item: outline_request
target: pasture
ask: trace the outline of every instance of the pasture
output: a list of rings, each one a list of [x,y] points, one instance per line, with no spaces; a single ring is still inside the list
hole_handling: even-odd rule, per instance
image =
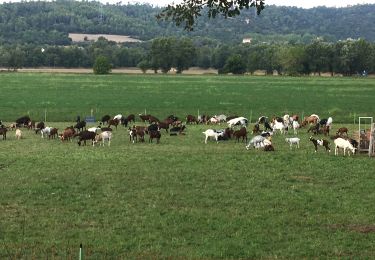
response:
[[[70,142],[42,139],[32,131],[23,129],[24,139],[16,140],[13,131],[9,131],[7,141],[0,140],[0,174],[1,178],[0,199],[0,258],[35,258],[76,259],[81,242],[84,247],[86,259],[131,259],[180,258],[184,259],[253,258],[374,258],[375,222],[375,160],[364,155],[356,155],[349,158],[325,153],[321,146],[316,154],[305,128],[300,131],[300,149],[290,149],[283,136],[277,135],[272,138],[276,152],[246,151],[244,143],[237,143],[233,140],[217,143],[210,141],[205,146],[202,132],[213,126],[200,125],[187,126],[186,135],[170,136],[162,132],[161,144],[130,143],[127,131],[122,127],[116,130],[110,147],[78,147],[76,141]],[[139,113],[145,110],[163,120],[170,113],[180,117],[200,111],[207,114],[237,114],[249,117],[252,109],[253,120],[261,115],[281,115],[285,112],[310,114],[315,113],[324,117],[333,116],[333,131],[342,126],[348,126],[350,135],[357,126],[353,124],[353,114],[373,116],[374,107],[375,81],[365,79],[346,79],[192,76],[136,76],[114,75],[101,77],[90,75],[0,74],[1,85],[0,106],[0,119],[9,122],[29,113],[32,119],[42,120],[47,107],[48,125],[62,129],[72,124],[76,116],[89,114],[92,107],[98,115]]]

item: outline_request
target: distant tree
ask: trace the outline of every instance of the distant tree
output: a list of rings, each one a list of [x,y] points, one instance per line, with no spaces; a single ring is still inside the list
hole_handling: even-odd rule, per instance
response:
[[[184,23],[185,30],[193,30],[194,25],[197,18],[201,16],[201,12],[206,9],[209,18],[215,18],[219,14],[225,17],[233,17],[239,15],[244,8],[248,9],[251,7],[255,7],[259,15],[264,8],[264,1],[262,0],[195,0],[183,0],[181,4],[168,5],[162,12],[157,15],[157,18],[160,19],[166,20],[170,19],[178,26]]]
[[[155,71],[159,68],[161,69],[163,73],[166,73],[172,68],[174,60],[174,52],[173,48],[175,44],[176,39],[174,38],[168,38],[162,37],[164,38],[158,38],[153,40],[151,50],[151,63],[154,70]]]
[[[282,66],[282,72],[288,75],[295,76],[308,73],[307,68],[306,56],[305,51],[303,46],[297,45],[299,46],[284,46],[284,47],[280,49],[279,57],[281,66]]]
[[[9,48],[6,52],[4,52],[0,58],[2,60],[1,62],[3,66],[8,68],[8,70],[12,70],[15,71],[23,66],[23,65],[25,58],[25,54],[23,50],[20,47],[16,46],[18,47],[13,47]]]
[[[212,66],[216,69],[222,69],[225,65],[226,61],[231,54],[232,52],[231,48],[227,45],[221,45],[221,46],[215,49],[213,53],[212,60]]]
[[[142,70],[143,73],[146,73],[147,70],[151,68],[150,63],[146,60],[142,60],[142,61],[138,63],[137,67]]]
[[[332,46],[329,44],[320,40],[317,40],[312,43],[311,44],[306,46],[305,50],[306,54],[306,58],[308,62],[309,71],[317,73],[320,75],[322,71],[328,71],[332,72],[332,58],[333,54],[332,50]]]
[[[204,47],[200,47],[197,51],[197,57],[196,66],[207,69],[211,67],[211,62],[212,56],[211,49],[210,47],[202,46]]]
[[[196,55],[196,49],[191,40],[187,38],[184,38],[173,42],[175,43],[173,49],[174,53],[173,58],[173,65],[176,67],[177,73],[181,73],[184,70],[189,69],[189,68],[195,59]]]
[[[228,73],[239,74],[244,74],[246,71],[246,64],[245,62],[239,54],[234,54],[236,55],[233,55],[228,58],[224,67],[224,72]]]
[[[94,64],[93,69],[94,74],[109,74],[111,71],[111,65],[107,57],[103,56],[98,56],[100,57],[97,57]]]

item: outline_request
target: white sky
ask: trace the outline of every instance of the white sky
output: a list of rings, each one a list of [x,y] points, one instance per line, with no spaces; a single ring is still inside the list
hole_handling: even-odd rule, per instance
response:
[[[345,7],[349,5],[366,4],[375,4],[375,0],[302,0],[265,0],[266,5],[270,5],[274,4],[280,6],[295,6],[305,8],[310,8],[318,6],[337,7]],[[181,2],[181,0],[122,0],[124,1],[118,0],[98,0],[104,3],[108,3],[113,4],[120,2],[123,4],[130,3],[132,4],[137,3],[148,3],[155,6],[165,6],[174,2]],[[22,0],[0,0],[0,3],[7,2],[19,2]],[[25,0],[28,1],[38,1],[36,0]]]
[[[366,4],[375,4],[375,0],[303,0],[305,1],[297,0],[265,0],[266,5],[270,5],[274,4],[280,6],[295,6],[305,8],[310,8],[318,6],[337,7],[345,7],[349,5]],[[148,3],[153,5],[164,6],[173,2],[181,2],[181,0],[125,0],[121,2],[124,4],[127,3]],[[114,3],[118,2],[121,0],[99,0],[103,2]]]

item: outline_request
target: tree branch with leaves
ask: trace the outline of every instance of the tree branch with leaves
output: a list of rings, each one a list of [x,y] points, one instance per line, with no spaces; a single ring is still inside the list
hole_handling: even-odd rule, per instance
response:
[[[201,14],[205,10],[207,10],[207,14],[209,18],[215,18],[219,13],[226,18],[229,17],[233,17],[239,15],[243,9],[256,8],[258,16],[265,6],[264,0],[183,0],[183,2],[179,4],[169,4],[162,12],[157,15],[157,18],[161,20],[167,20],[171,19],[177,26],[184,24],[184,28],[189,31],[193,30],[196,20]]]

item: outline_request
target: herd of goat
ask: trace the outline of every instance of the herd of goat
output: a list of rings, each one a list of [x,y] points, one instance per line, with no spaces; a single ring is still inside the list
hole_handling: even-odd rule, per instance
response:
[[[148,126],[135,126],[135,115],[124,116],[120,114],[113,117],[107,115],[103,116],[97,127],[86,128],[86,121],[81,121],[78,117],[76,124],[68,127],[59,133],[57,128],[46,126],[44,122],[36,122],[32,120],[27,116],[19,118],[13,123],[7,126],[4,125],[0,119],[0,135],[6,140],[7,131],[11,130],[15,130],[15,135],[17,139],[22,139],[22,134],[21,127],[35,130],[36,134],[40,133],[42,138],[54,139],[58,137],[62,141],[71,140],[76,137],[78,138],[78,145],[85,144],[87,140],[94,146],[98,143],[103,146],[107,142],[109,147],[112,137],[112,127],[116,128],[121,125],[128,129],[130,143],[145,142],[145,136],[149,135],[149,142],[152,142],[154,138],[159,144],[161,136],[161,130],[163,129],[172,136],[185,134],[186,124],[207,124],[216,125],[227,124],[226,128],[220,130],[214,129],[208,129],[202,133],[205,137],[204,142],[207,144],[208,139],[213,139],[217,142],[234,138],[238,142],[247,142],[246,149],[262,149],[265,151],[274,151],[275,149],[272,143],[272,136],[278,132],[284,134],[292,130],[295,137],[285,138],[291,149],[294,147],[299,148],[300,140],[297,136],[299,130],[304,127],[308,128],[307,132],[315,136],[320,134],[328,136],[332,125],[332,118],[320,119],[318,115],[314,114],[303,118],[302,122],[297,115],[290,116],[285,114],[283,117],[274,117],[270,120],[267,116],[261,116],[254,125],[251,132],[255,136],[248,142],[247,138],[248,132],[248,119],[244,117],[234,116],[229,117],[222,115],[209,117],[204,115],[196,117],[192,115],[188,115],[183,122],[173,115],[168,116],[165,120],[162,121],[151,115],[139,115],[140,120],[144,123],[148,123]],[[348,129],[344,127],[338,129],[335,136],[329,137],[333,139],[336,156],[339,148],[343,149],[345,155],[348,149],[348,155],[354,154],[358,147],[358,142],[348,136]],[[308,139],[313,143],[316,153],[319,146],[324,147],[327,152],[330,152],[330,142],[322,138],[315,138],[312,136]],[[133,122],[133,126],[127,126]]]

